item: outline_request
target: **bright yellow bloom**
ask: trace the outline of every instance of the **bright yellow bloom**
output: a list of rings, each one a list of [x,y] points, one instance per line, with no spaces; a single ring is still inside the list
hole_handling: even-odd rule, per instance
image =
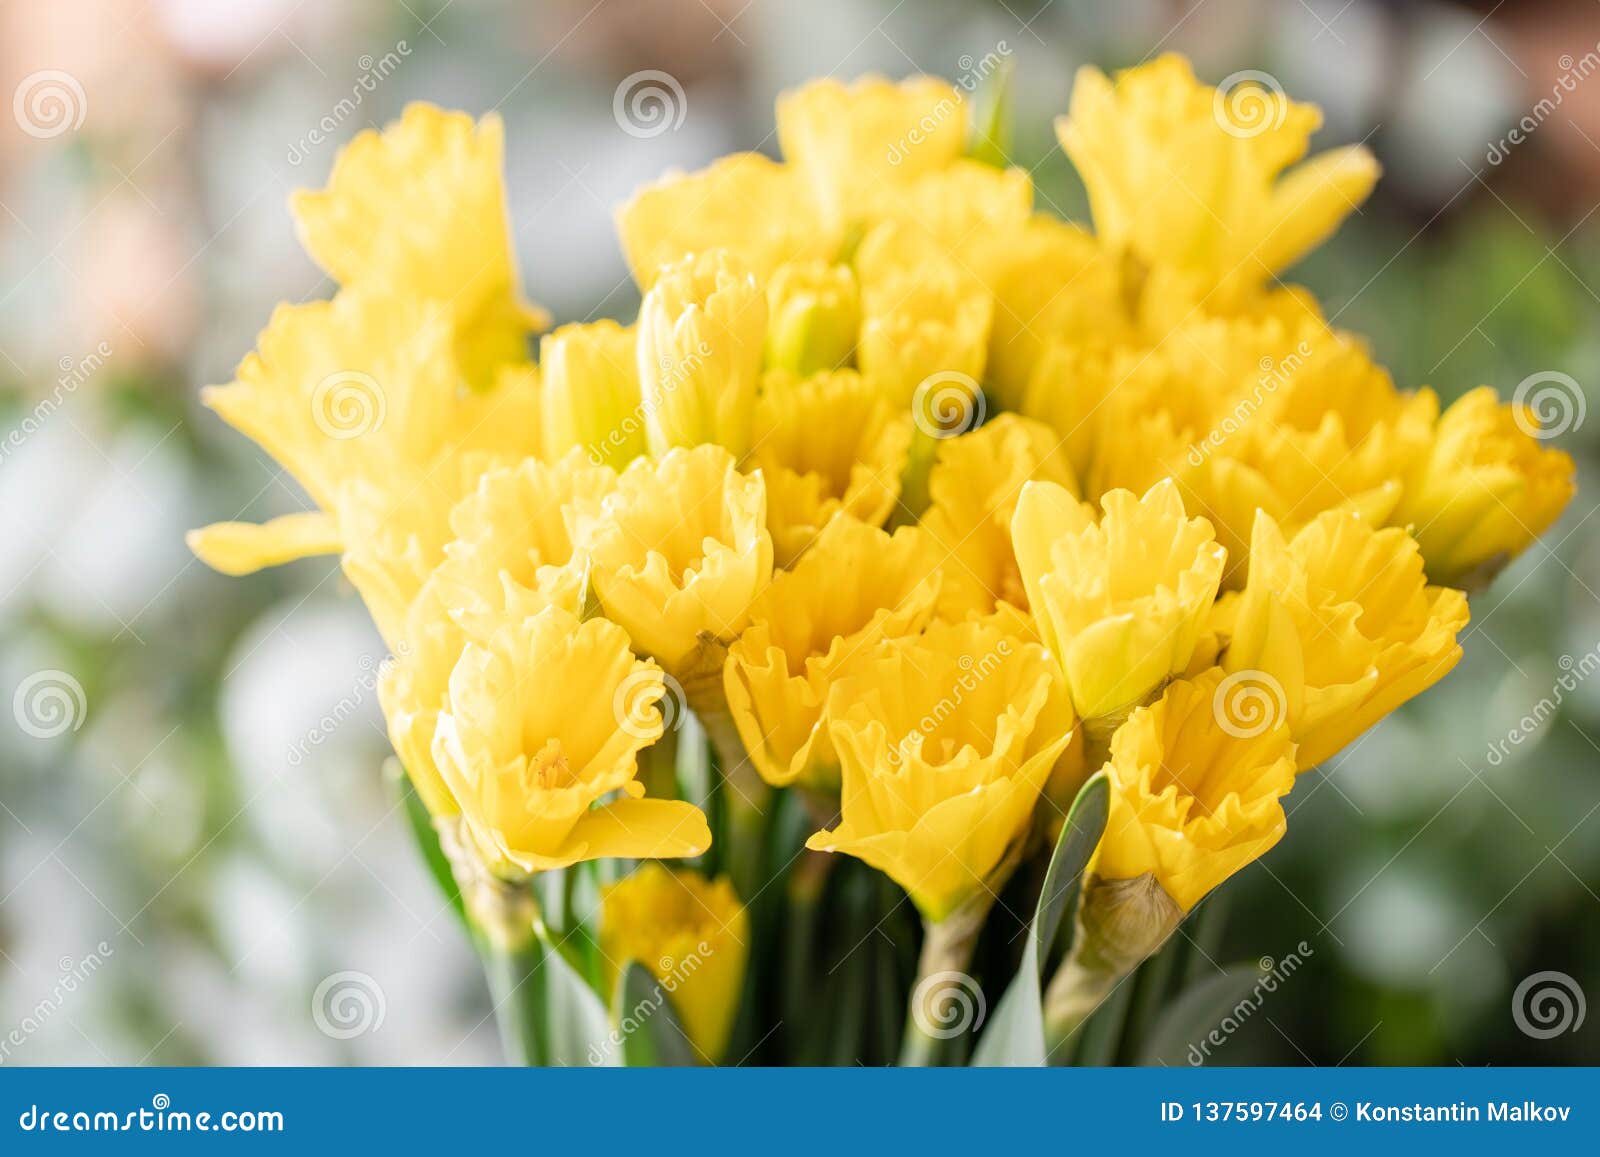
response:
[[[560,458],[574,447],[581,447],[591,459],[621,469],[648,450],[640,389],[636,337],[633,329],[605,319],[592,323],[566,325],[541,338],[540,362],[543,378],[542,403],[544,455],[551,460]]]
[[[546,313],[521,300],[502,177],[503,125],[492,113],[475,125],[469,116],[415,103],[381,133],[371,130],[359,134],[338,155],[326,190],[296,192],[291,203],[306,250],[341,286],[362,285],[397,296],[434,300],[450,307],[459,329],[455,345],[464,375],[477,387],[491,383],[498,364],[527,360],[526,334],[549,323]]]
[[[982,887],[993,887],[1008,852],[1024,837],[1041,790],[1073,735],[1073,718],[1050,657],[1039,647],[988,622],[937,626],[921,636],[882,643],[875,655],[833,685],[829,698],[830,736],[840,761],[842,778],[841,821],[834,829],[810,836],[807,847],[850,854],[880,869],[905,888],[928,922],[940,921]]]
[[[1309,769],[1332,757],[1386,714],[1438,681],[1453,668],[1462,653],[1456,637],[1469,621],[1466,597],[1457,589],[1427,585],[1419,545],[1400,528],[1378,529],[1354,512],[1329,512],[1318,517],[1287,541],[1277,523],[1263,512],[1256,519],[1247,586],[1231,616],[1231,636],[1223,664],[1262,711],[1236,723],[1256,727],[1261,713],[1287,718],[1299,747],[1298,766]]]
[[[769,313],[766,354],[767,368],[785,370],[804,376],[841,367],[853,354],[860,324],[859,288],[849,267],[818,260],[783,265],[774,273],[766,285]]]
[[[1030,607],[1012,544],[1012,518],[1024,485],[1030,478],[1052,482],[1074,496],[1078,488],[1059,438],[1044,424],[1013,414],[1002,414],[974,432],[939,442],[928,482],[932,502],[920,523],[940,548],[944,587],[940,603],[940,616],[954,620],[992,613],[1002,602],[1025,612]]]
[[[840,228],[851,222],[873,217],[884,200],[898,187],[953,163],[966,149],[967,121],[965,103],[952,84],[922,75],[897,83],[871,75],[849,85],[831,79],[819,80],[779,95],[776,112],[778,138],[784,158],[808,180],[826,221]]]
[[[779,573],[751,610],[751,624],[729,650],[723,675],[726,700],[747,754],[764,780],[778,787],[797,782],[823,790],[838,790],[837,760],[827,732],[828,691],[835,681],[872,656],[877,641],[919,633],[930,621],[939,588],[934,545],[918,527],[903,527],[892,535],[842,514],[834,518],[793,570]]]
[[[768,521],[779,566],[790,567],[838,512],[843,511],[864,522],[881,526],[889,516],[900,493],[900,476],[906,465],[912,430],[910,416],[894,411],[877,387],[849,369],[795,381],[785,375],[770,373],[756,412],[755,437],[750,464],[761,471],[766,484]]]
[[[625,256],[638,284],[648,289],[662,267],[715,248],[730,250],[763,281],[786,262],[833,259],[839,247],[839,234],[822,222],[803,175],[756,153],[735,153],[693,174],[673,173],[640,190],[617,212],[617,226]]]
[[[960,159],[940,170],[925,174],[909,184],[888,189],[874,207],[879,223],[871,229],[869,236],[890,230],[907,235],[896,244],[901,249],[916,244],[951,258],[960,269],[982,281],[988,282],[1008,241],[1020,235],[1028,225],[1033,205],[1033,186],[1027,171],[1019,168],[999,169],[976,161]]]
[[[664,268],[641,304],[638,325],[638,362],[648,438],[652,452],[660,456],[673,447],[716,442],[741,457],[749,447],[754,404],[760,377],[767,313],[765,295],[745,266],[726,251],[712,250]]]
[[[426,582],[407,608],[390,644],[395,654],[380,667],[376,688],[393,750],[429,813],[437,819],[459,815],[460,808],[434,760],[433,745],[440,711],[447,704],[450,674],[465,648],[467,637],[449,613],[435,583]]]
[[[1172,54],[1118,74],[1114,82],[1091,66],[1078,71],[1068,115],[1056,124],[1060,140],[1087,187],[1097,234],[1108,246],[1127,249],[1148,264],[1173,267],[1194,274],[1202,289],[1225,301],[1252,290],[1320,244],[1371,191],[1379,170],[1370,152],[1359,146],[1330,150],[1285,174],[1284,170],[1302,158],[1322,116],[1315,106],[1290,102],[1280,91],[1250,79],[1224,92],[1197,82],[1186,59]]]
[[[1112,783],[1109,818],[1091,870],[1101,883],[1133,880],[1149,875],[1184,913],[1188,911],[1216,886],[1272,848],[1287,827],[1280,800],[1294,786],[1295,748],[1285,721],[1248,731],[1228,722],[1222,702],[1230,692],[1222,671],[1213,667],[1193,681],[1174,681],[1154,704],[1136,709],[1113,736],[1108,767]]]
[[[968,400],[961,407],[969,418],[977,405],[977,388],[983,376],[993,301],[981,285],[946,260],[896,270],[880,279],[867,278],[863,287],[863,323],[856,357],[863,373],[883,386],[896,405],[917,405],[926,418],[934,417],[929,404],[938,390],[953,385],[960,387]],[[925,397],[917,397],[920,386]]]
[[[661,460],[639,459],[623,472],[616,488],[593,514],[579,516],[579,541],[588,548],[594,586],[606,615],[627,629],[637,646],[682,680],[702,672],[703,663],[719,670],[722,650],[746,626],[750,604],[770,580],[773,546],[766,527],[765,490],[760,474],[742,475],[726,449],[710,444],[671,451]]]
[[[1466,393],[1441,415],[1429,454],[1407,482],[1393,521],[1410,527],[1421,546],[1430,578],[1439,583],[1473,589],[1485,584],[1555,522],[1575,492],[1575,466],[1569,454],[1543,445],[1533,432],[1541,430],[1537,414],[1530,408],[1499,402],[1491,389],[1484,387]]]
[[[587,559],[572,541],[574,519],[583,511],[593,511],[616,484],[617,476],[609,467],[593,464],[579,448],[552,464],[530,459],[483,473],[474,489],[449,513],[453,535],[434,580],[457,619],[481,634],[503,619],[530,617],[551,604],[582,615],[587,587]]]
[[[230,522],[192,533],[188,542],[201,558],[234,575],[316,553],[332,553],[345,544],[337,516],[342,497],[352,483],[378,487],[398,510],[426,484],[441,485],[458,496],[459,457],[481,451],[518,457],[538,449],[538,381],[531,371],[504,367],[492,392],[467,392],[458,388],[448,312],[430,305],[359,289],[344,289],[331,301],[279,307],[258,339],[258,349],[241,361],[232,384],[207,388],[201,397],[227,422],[257,442],[302,485],[328,519],[282,518],[257,528]]]
[[[605,965],[606,991],[615,992],[622,967],[633,961],[648,969],[668,995],[690,1041],[705,1062],[714,1063],[723,1058],[733,1028],[743,988],[750,933],[747,913],[726,876],[713,882],[693,872],[672,870],[649,862],[602,892],[600,946]],[[625,1003],[617,1012],[624,1022],[632,1010]]]
[[[1138,704],[1187,667],[1218,589],[1226,556],[1206,519],[1187,519],[1176,484],[1165,479],[1140,498],[1118,489],[1102,497],[1103,516],[1097,520],[1093,505],[1077,502],[1065,488],[1045,481],[1025,484],[1012,521],[1012,535],[1019,569],[1041,637],[1063,668],[1077,714],[1088,721],[1110,716]]]
[[[485,640],[469,640],[451,672],[432,747],[437,770],[460,807],[467,833],[491,870],[508,875],[553,869],[600,857],[658,858],[699,855],[711,844],[704,816],[693,805],[677,800],[640,799],[644,787],[635,780],[637,752],[661,736],[662,722],[657,703],[666,690],[659,667],[634,657],[623,629],[598,617],[582,622],[568,611],[553,606],[526,620],[507,622]],[[602,804],[615,791],[622,796]]]

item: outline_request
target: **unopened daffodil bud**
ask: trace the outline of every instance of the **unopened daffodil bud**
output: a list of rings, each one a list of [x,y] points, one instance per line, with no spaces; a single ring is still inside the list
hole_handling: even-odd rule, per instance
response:
[[[1119,489],[1102,496],[1103,516],[1058,485],[1047,482],[1025,483],[1012,522],[1012,537],[1021,576],[1040,635],[1064,671],[1078,715],[1087,721],[1111,720],[1140,703],[1187,667],[1220,584],[1225,556],[1205,518],[1187,518],[1176,484],[1164,479],[1140,498]]]
[[[1575,492],[1575,466],[1569,454],[1543,444],[1543,439],[1570,426],[1582,400],[1575,384],[1565,395],[1566,413],[1556,412],[1554,425],[1544,426],[1535,410],[1517,401],[1501,404],[1486,386],[1466,393],[1440,416],[1426,460],[1407,482],[1393,521],[1408,526],[1420,544],[1431,581],[1471,590],[1483,586],[1555,522]]]
[[[621,969],[634,961],[650,972],[670,999],[695,1052],[703,1063],[714,1064],[724,1058],[739,1006],[750,940],[748,915],[726,876],[713,882],[696,873],[648,863],[601,892],[600,946],[605,965],[606,992],[614,994]],[[632,1010],[625,1005],[615,1011],[625,1031]]]
[[[557,460],[577,446],[593,460],[620,469],[649,450],[639,384],[637,345],[634,329],[606,319],[595,322],[563,326],[540,339],[544,457]]]
[[[718,443],[740,458],[749,449],[754,405],[759,384],[767,318],[766,297],[752,274],[738,258],[725,251],[712,249],[665,267],[641,303],[638,325],[638,368],[650,452],[660,457],[672,448]]]
[[[1057,1039],[1075,1029],[1120,980],[1160,948],[1189,911],[1219,884],[1275,846],[1287,827],[1281,800],[1294,786],[1295,748],[1283,718],[1250,732],[1231,723],[1222,702],[1230,688],[1223,672],[1213,667],[1192,681],[1174,681],[1153,704],[1135,709],[1113,736],[1106,770],[1111,787],[1107,825],[1086,877],[1072,952],[1052,981],[1046,998],[1047,1018]]]
[[[723,678],[727,703],[746,751],[763,779],[777,787],[797,782],[815,790],[837,793],[839,778],[837,759],[828,735],[826,709],[831,685],[871,656],[878,641],[915,634],[931,621],[939,588],[938,556],[931,540],[919,527],[902,527],[892,535],[847,515],[837,515],[792,570],[779,573],[751,609],[751,624],[729,650]],[[852,577],[847,585],[836,582],[845,573]]]
[[[1456,638],[1468,622],[1467,599],[1459,589],[1427,585],[1418,543],[1400,528],[1377,529],[1354,511],[1333,511],[1319,516],[1288,540],[1270,515],[1258,513],[1250,557],[1248,582],[1235,607],[1223,607],[1230,624],[1224,664],[1233,682],[1225,704],[1231,724],[1245,730],[1264,728],[1276,718],[1286,718],[1299,748],[1299,768],[1312,768],[1337,753],[1385,715],[1438,681],[1454,667],[1462,652]]]
[[[701,684],[713,679],[720,698],[720,671],[725,650],[747,624],[750,605],[770,579],[773,559],[771,538],[766,526],[765,490],[761,474],[742,474],[727,449],[710,444],[670,451],[659,460],[639,459],[623,472],[616,487],[593,512],[578,515],[578,539],[590,558],[591,580],[605,614],[625,628],[640,650],[656,659],[680,681],[694,703]]]
[[[769,317],[766,343],[766,364],[769,369],[787,370],[803,377],[842,366],[854,353],[860,322],[860,301],[855,278],[849,267],[819,260],[782,265],[766,283]]]
[[[498,874],[512,877],[603,857],[657,858],[699,855],[711,844],[705,818],[695,806],[678,800],[642,799],[643,787],[635,778],[637,753],[661,735],[663,727],[658,701],[667,692],[659,667],[635,658],[621,627],[598,617],[583,621],[564,609],[551,607],[530,618],[506,622],[485,639],[468,641],[451,670],[432,745],[433,761],[461,811],[465,830],[485,864]]]
[[[1007,855],[1025,835],[1041,791],[1073,735],[1073,717],[1052,662],[1042,648],[989,622],[938,625],[918,637],[887,641],[829,691],[829,734],[841,764],[841,822],[807,840],[810,849],[850,854],[882,870],[905,889],[929,924],[937,924],[983,889],[997,890]]]

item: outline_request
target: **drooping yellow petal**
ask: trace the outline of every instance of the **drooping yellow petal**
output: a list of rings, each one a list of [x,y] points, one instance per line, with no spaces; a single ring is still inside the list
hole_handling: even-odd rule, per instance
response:
[[[335,521],[322,511],[311,511],[279,516],[263,524],[221,522],[188,532],[185,540],[191,551],[205,563],[221,573],[233,576],[247,575],[261,569],[312,556],[339,553],[342,547]]]

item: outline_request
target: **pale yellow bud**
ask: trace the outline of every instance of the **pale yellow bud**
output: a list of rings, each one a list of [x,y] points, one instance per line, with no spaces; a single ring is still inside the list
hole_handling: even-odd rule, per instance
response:
[[[636,356],[635,330],[608,319],[590,323],[563,326],[542,339],[540,352],[545,388],[542,395],[544,452],[547,459],[556,461],[574,447],[582,447],[592,460],[620,469],[647,451]]]
[[[820,261],[791,263],[779,268],[767,285],[769,320],[766,345],[766,363],[769,368],[790,370],[803,377],[842,366],[854,351],[860,320],[860,302],[856,280],[849,267]]]

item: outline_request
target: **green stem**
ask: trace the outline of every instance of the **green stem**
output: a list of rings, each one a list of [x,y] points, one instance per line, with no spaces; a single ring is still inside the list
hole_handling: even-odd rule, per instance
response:
[[[548,1064],[539,1017],[542,951],[536,938],[530,935],[521,946],[498,942],[487,934],[479,933],[475,939],[490,991],[497,1025],[508,1063],[521,1066],[535,1066]]]
[[[976,896],[939,921],[925,921],[925,935],[908,1007],[899,1063],[903,1067],[924,1067],[942,1064],[952,1040],[967,1032],[976,1021],[970,1010],[983,999],[975,981],[967,972],[980,933],[995,895],[989,889],[981,889]]]
[[[699,717],[716,753],[723,781],[725,810],[728,820],[726,859],[728,872],[740,897],[749,905],[756,900],[766,883],[767,833],[773,798],[772,788],[762,780],[746,754],[731,716],[724,711],[704,710]]]

